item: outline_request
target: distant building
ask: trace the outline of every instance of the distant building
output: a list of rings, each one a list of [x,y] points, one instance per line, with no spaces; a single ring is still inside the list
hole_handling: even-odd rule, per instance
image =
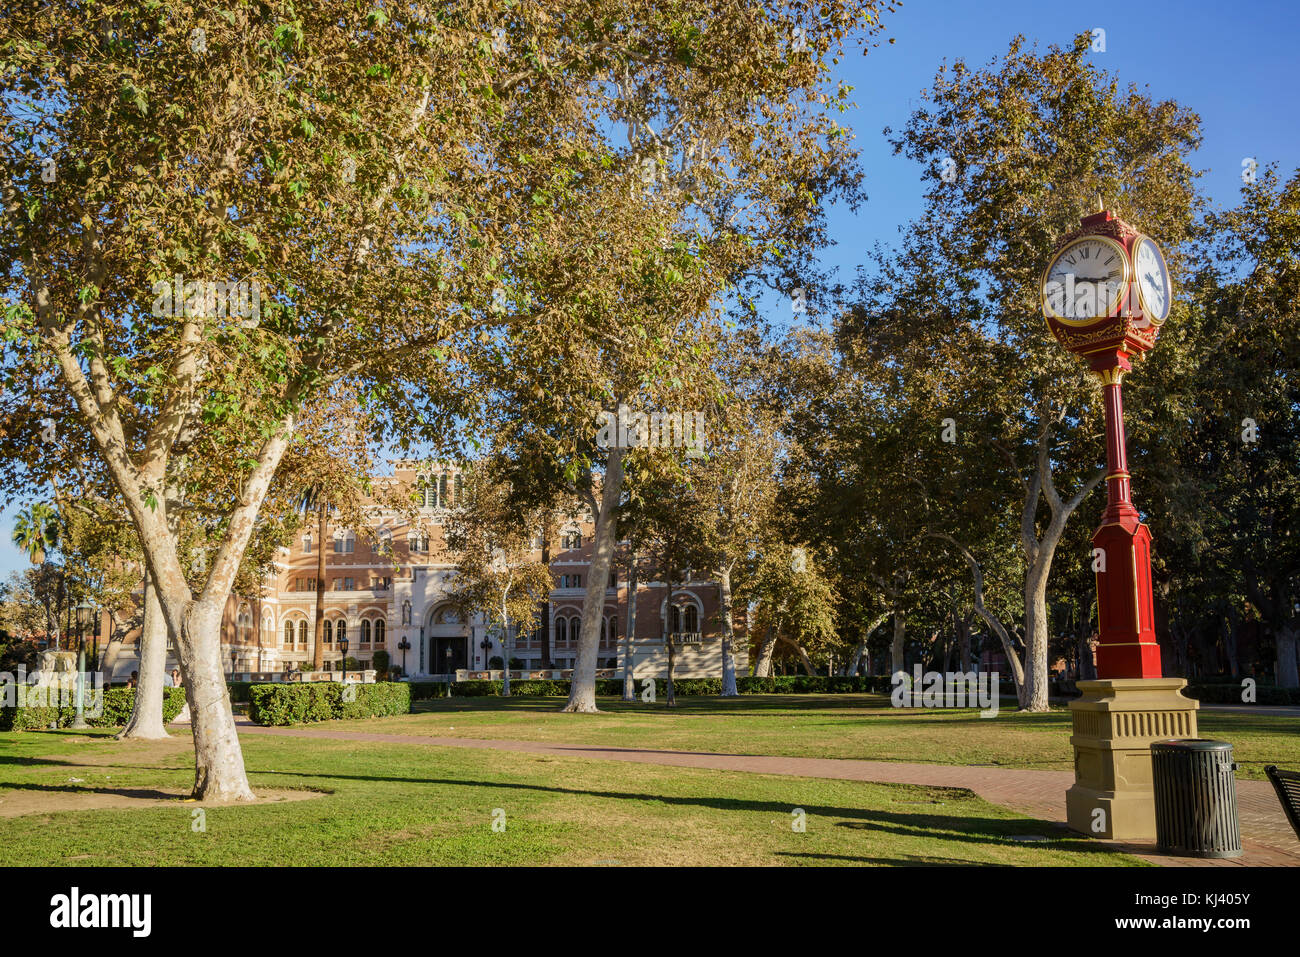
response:
[[[349,640],[348,655],[363,668],[371,667],[376,651],[387,651],[390,664],[414,678],[486,670],[493,657],[505,658],[499,631],[482,613],[462,617],[455,603],[455,567],[442,535],[445,516],[459,501],[464,482],[457,468],[413,461],[397,461],[390,481],[419,492],[422,501],[414,524],[396,510],[374,506],[369,529],[361,531],[330,526],[326,542],[318,542],[315,522],[306,523],[289,549],[283,549],[262,598],[231,596],[223,619],[221,653],[226,669],[235,673],[275,673],[290,667],[309,671],[312,666],[318,549],[326,548],[324,659],[327,670],[341,669],[340,638]],[[667,634],[675,635],[677,678],[721,676],[720,618],[717,583],[696,580],[674,587],[673,608],[668,610],[666,583],[640,581],[637,591],[637,620],[632,652],[636,677],[667,676]],[[573,668],[586,595],[594,523],[589,513],[563,525],[549,555],[555,584],[547,602],[552,669]],[[629,592],[623,564],[611,577],[602,606],[598,667],[622,673]],[[541,670],[543,663],[543,627],[511,637],[510,658],[520,661],[524,670]],[[137,666],[131,634],[113,663],[111,680],[122,681]],[[738,675],[747,672],[746,639],[739,633],[733,643]],[[532,557],[540,561],[542,543],[539,534]]]

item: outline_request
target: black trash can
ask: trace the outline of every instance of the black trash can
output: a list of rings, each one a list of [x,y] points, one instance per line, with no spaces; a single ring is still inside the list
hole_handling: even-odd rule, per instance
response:
[[[1152,743],[1151,749],[1157,836],[1159,850],[1175,855],[1206,858],[1234,858],[1242,854],[1231,743],[1206,739],[1183,739]]]

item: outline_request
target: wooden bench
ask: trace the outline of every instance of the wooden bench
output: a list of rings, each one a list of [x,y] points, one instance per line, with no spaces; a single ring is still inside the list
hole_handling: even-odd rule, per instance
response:
[[[1265,773],[1274,786],[1285,813],[1298,838],[1300,838],[1300,772],[1278,770],[1276,766],[1270,765],[1265,767]]]

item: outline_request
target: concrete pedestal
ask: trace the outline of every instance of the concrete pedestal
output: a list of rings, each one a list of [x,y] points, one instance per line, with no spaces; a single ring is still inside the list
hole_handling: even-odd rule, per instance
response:
[[[1199,703],[1180,694],[1187,681],[1181,678],[1127,678],[1077,682],[1082,697],[1069,703],[1073,716],[1072,744],[1075,757],[1075,783],[1067,792],[1067,822],[1073,830],[1095,837],[1120,840],[1152,840],[1156,835],[1150,746],[1153,741],[1197,737],[1196,713]]]

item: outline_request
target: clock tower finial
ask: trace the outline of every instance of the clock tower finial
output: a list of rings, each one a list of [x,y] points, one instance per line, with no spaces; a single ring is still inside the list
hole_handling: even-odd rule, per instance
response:
[[[1097,191],[1096,198],[1096,212],[1100,213],[1105,209],[1101,193]]]

